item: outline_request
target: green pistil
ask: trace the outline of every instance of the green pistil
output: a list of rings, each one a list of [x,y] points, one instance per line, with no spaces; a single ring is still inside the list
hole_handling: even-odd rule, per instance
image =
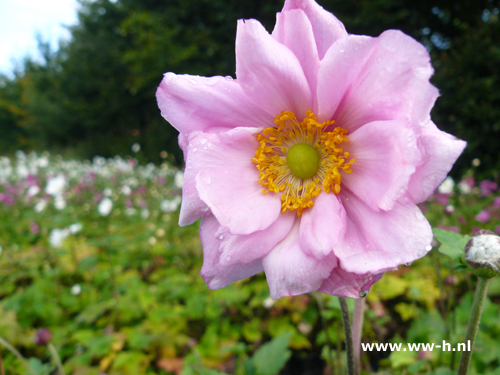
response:
[[[313,147],[307,144],[301,143],[297,143],[290,148],[287,153],[286,157],[286,161],[292,173],[297,177],[301,179],[307,179],[311,177],[315,174],[319,167],[320,157],[318,151]]]

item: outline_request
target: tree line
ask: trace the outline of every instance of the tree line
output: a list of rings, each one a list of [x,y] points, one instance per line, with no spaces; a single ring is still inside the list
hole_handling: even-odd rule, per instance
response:
[[[0,147],[3,155],[18,150],[49,150],[80,158],[131,154],[131,144],[141,144],[141,159],[158,163],[166,150],[173,163],[182,164],[182,154],[178,147],[176,131],[161,118],[154,95],[165,71],[207,76],[235,74],[234,46],[237,18],[256,18],[271,32],[275,21],[275,13],[282,8],[283,0],[114,0],[80,0],[77,25],[70,28],[72,38],[53,51],[43,39],[38,42],[43,61],[26,58],[16,70],[13,77],[0,75]],[[500,169],[500,43],[499,0],[423,0],[416,2],[404,0],[319,0],[320,4],[343,21],[349,33],[377,36],[386,29],[399,29],[423,43],[430,51],[435,71],[432,81],[442,93],[431,114],[438,127],[467,141],[468,147],[454,169],[456,175],[463,173],[477,157],[481,162],[477,173],[488,176]]]

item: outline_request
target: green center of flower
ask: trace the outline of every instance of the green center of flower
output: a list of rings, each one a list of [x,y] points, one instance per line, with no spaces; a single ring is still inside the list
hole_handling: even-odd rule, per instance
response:
[[[315,174],[318,169],[320,160],[320,156],[317,150],[312,146],[308,144],[302,143],[298,143],[290,147],[286,155],[286,161],[288,166],[293,174],[297,177],[303,179],[307,179],[315,175]]]
[[[339,127],[333,128],[334,120],[329,120],[320,123],[312,111],[308,110],[303,120],[299,122],[292,111],[284,111],[275,117],[274,121],[275,125],[263,129],[261,133],[256,135],[259,145],[252,160],[256,165],[259,172],[259,183],[264,187],[263,194],[270,192],[281,194],[281,212],[296,211],[298,216],[302,215],[303,210],[313,206],[315,198],[322,192],[340,194],[342,176],[341,171],[348,174],[352,172],[351,166],[356,160],[350,157],[349,152],[342,150],[341,144],[349,141],[346,129]]]

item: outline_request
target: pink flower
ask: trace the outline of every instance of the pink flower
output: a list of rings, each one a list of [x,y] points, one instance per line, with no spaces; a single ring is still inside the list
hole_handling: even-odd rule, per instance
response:
[[[488,180],[482,180],[480,184],[480,188],[482,196],[488,196],[492,194],[493,192],[497,190],[498,186],[496,183]]]
[[[382,277],[383,272],[423,256],[431,249],[432,230],[418,207],[442,182],[466,144],[439,130],[431,121],[429,113],[439,93],[428,81],[433,71],[425,47],[397,30],[386,31],[377,38],[347,34],[342,23],[312,0],[287,0],[271,36],[257,20],[239,20],[236,38],[236,80],[226,77],[206,77],[166,74],[157,92],[158,103],[164,117],[180,132],[179,140],[186,162],[180,225],[188,225],[202,215],[201,236],[204,249],[204,262],[201,273],[209,288],[216,289],[265,270],[272,299],[319,290],[334,295],[357,297]]]
[[[475,220],[482,223],[489,221],[491,218],[491,214],[486,210],[484,210],[480,212],[475,216]]]

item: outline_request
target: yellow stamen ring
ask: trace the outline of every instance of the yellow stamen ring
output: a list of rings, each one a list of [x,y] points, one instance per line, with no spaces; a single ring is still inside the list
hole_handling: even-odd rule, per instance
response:
[[[303,121],[298,122],[294,113],[290,111],[284,111],[274,119],[276,126],[266,128],[256,137],[260,144],[253,159],[259,172],[259,183],[266,188],[262,191],[265,195],[268,191],[278,193],[282,192],[281,199],[281,212],[297,210],[297,215],[301,216],[304,209],[314,205],[313,199],[323,191],[327,193],[333,192],[337,195],[341,189],[341,170],[347,173],[352,173],[351,165],[357,160],[353,159],[347,160],[350,154],[337,146],[349,140],[346,136],[348,130],[339,127],[329,130],[334,121],[327,121],[320,123],[312,111],[308,110]]]

